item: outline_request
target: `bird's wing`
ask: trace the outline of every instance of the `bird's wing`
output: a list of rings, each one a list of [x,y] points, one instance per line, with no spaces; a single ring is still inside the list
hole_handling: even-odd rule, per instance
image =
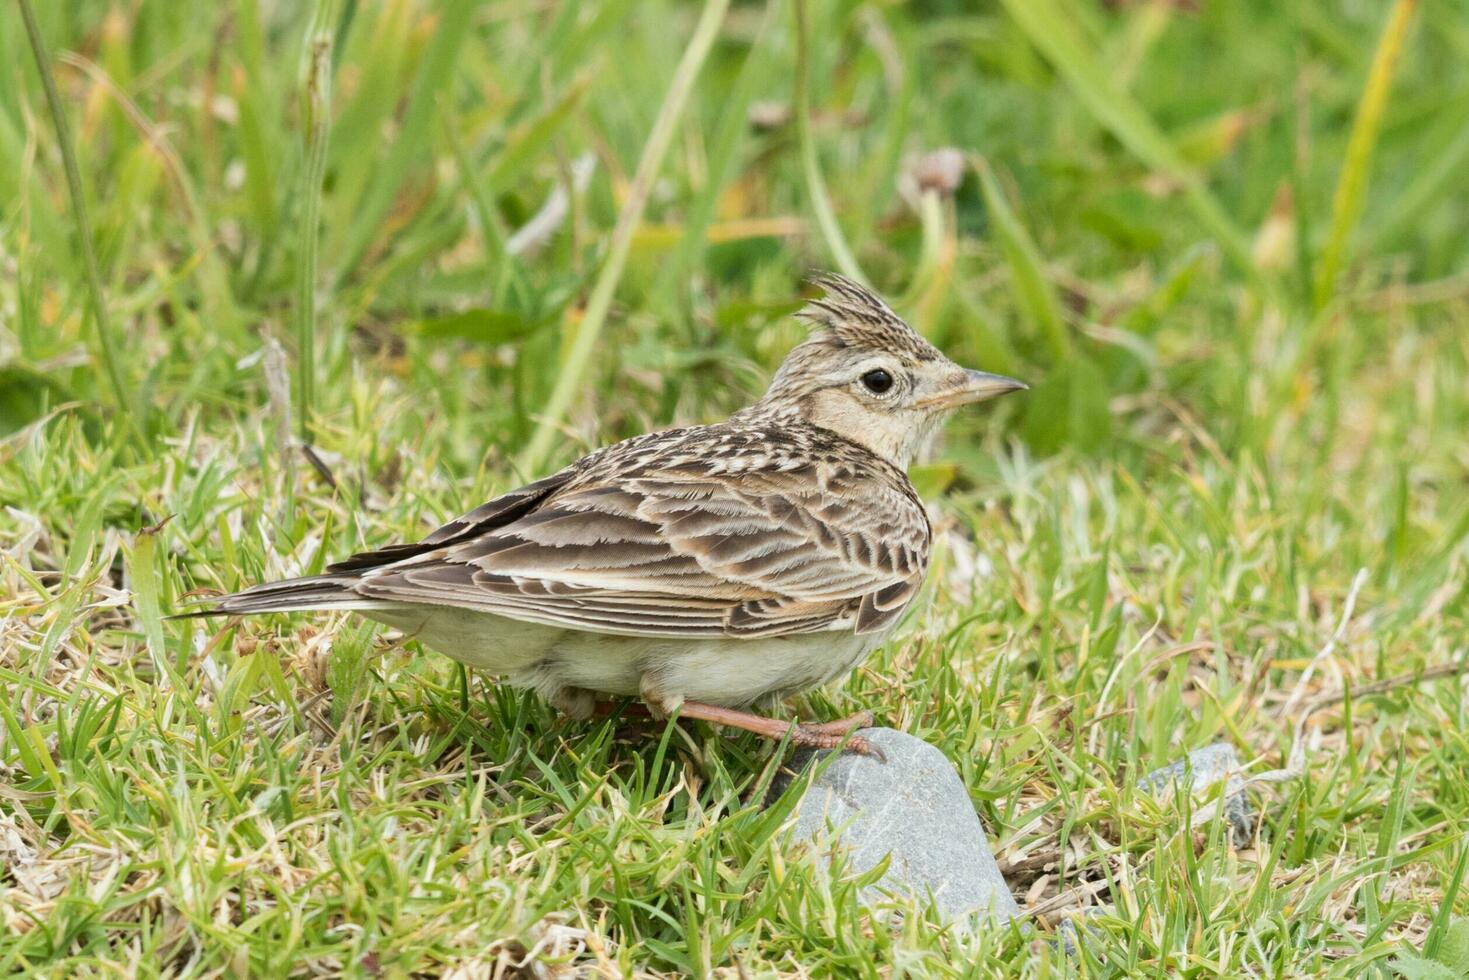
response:
[[[569,628],[652,636],[752,636],[848,629],[863,633],[884,629],[899,616],[920,587],[926,567],[929,527],[918,499],[891,474],[852,464],[748,459],[732,473],[728,457],[703,460],[683,453],[655,464],[610,467],[606,474],[583,471],[510,520],[458,521],[460,529],[393,563],[362,569],[354,589],[370,598],[465,607]]]
[[[392,545],[376,550],[359,553],[329,566],[326,571],[332,575],[360,573],[442,549],[505,525],[529,513],[555,491],[566,485],[575,475],[575,469],[569,467],[557,473],[500,495],[477,508],[443,525],[418,542]]]

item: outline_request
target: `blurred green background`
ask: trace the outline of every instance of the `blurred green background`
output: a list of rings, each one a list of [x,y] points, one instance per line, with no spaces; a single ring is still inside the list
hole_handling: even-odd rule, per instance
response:
[[[355,2],[32,0],[0,5],[0,780],[0,965],[5,971],[60,964],[106,970],[441,972],[471,948],[485,970],[578,928],[580,967],[617,970],[962,973],[964,963],[1045,975],[1049,955],[1020,934],[962,937],[915,913],[897,933],[850,913],[853,885],[788,865],[747,797],[769,754],[758,742],[558,727],[546,709],[339,620],[277,617],[222,629],[162,620],[192,592],[311,572],[356,549],[410,536],[607,442],[665,425],[715,420],[752,400],[804,328],[792,318],[814,269],[861,274],[956,361],[1026,379],[1033,390],[959,417],[913,478],[934,506],[939,548],[921,610],[851,682],[799,710],[824,715],[868,705],[956,760],[1028,914],[1052,928],[1060,911],[1096,905],[1094,974],[1356,975],[1445,947],[1469,855],[1469,714],[1456,679],[1418,687],[1401,679],[1464,662],[1469,582],[1469,11],[1464,0],[1003,0],[979,3],[470,0]],[[1133,799],[1136,775],[1220,739],[1268,769],[1302,746],[1295,711],[1314,703],[1309,771],[1270,798],[1249,849]],[[25,10],[70,140],[60,141]],[[1358,703],[1347,691],[1398,677]]]
[[[1269,451],[1272,433],[1301,413],[1303,388],[1335,387],[1386,338],[1370,316],[1394,287],[1455,277],[1465,265],[1469,21],[1461,4],[1088,3],[811,4],[806,126],[795,87],[799,51],[792,8],[739,4],[728,10],[655,168],[607,318],[596,317],[595,359],[572,368],[574,397],[545,422],[598,442],[676,419],[713,417],[750,397],[799,329],[785,319],[807,271],[839,265],[839,248],[956,357],[1037,381],[1036,395],[1002,411],[1001,425],[1039,451],[1124,452],[1167,394],[1191,410],[1225,451]],[[323,440],[349,409],[345,380],[355,369],[422,393],[415,410],[459,418],[464,435],[447,446],[459,465],[524,448],[566,364],[612,231],[699,11],[691,4],[455,3],[226,4],[46,3],[37,12],[74,134],[126,410],[154,452],[189,423],[263,402],[261,372],[239,366],[269,334],[298,349],[303,265],[315,261],[311,417]],[[55,136],[17,11],[3,31],[6,82],[0,95],[0,193],[6,258],[3,429],[11,432],[65,402],[100,427],[121,407],[106,387]],[[1460,295],[1451,282],[1415,307],[1427,335]],[[307,35],[329,40],[328,86],[312,86]],[[803,135],[830,199],[827,225],[802,161]],[[557,221],[531,221],[566,186],[575,188]],[[319,186],[320,249],[305,250]],[[309,164],[312,134],[326,145],[318,175]],[[1390,56],[1369,85],[1379,40]],[[312,99],[330,106],[317,131]],[[1332,451],[1329,419],[1317,445]]]

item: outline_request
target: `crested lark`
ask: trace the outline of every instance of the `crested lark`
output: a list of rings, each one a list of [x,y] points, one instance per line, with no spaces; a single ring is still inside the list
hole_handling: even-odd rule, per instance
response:
[[[264,584],[221,598],[204,615],[345,609],[394,627],[455,659],[536,691],[576,718],[592,714],[597,696],[640,697],[657,715],[680,714],[817,747],[835,747],[870,715],[819,725],[795,725],[746,711],[844,676],[864,660],[898,621],[924,580],[930,549],[931,526],[904,470],[953,409],[1025,387],[1020,381],[957,367],[864,287],[837,275],[817,278],[826,293],[799,313],[817,329],[786,357],[764,397],[724,422],[649,433],[593,452],[557,473],[502,495],[414,542],[356,555],[315,576]],[[847,747],[870,752],[867,742],[853,737]]]

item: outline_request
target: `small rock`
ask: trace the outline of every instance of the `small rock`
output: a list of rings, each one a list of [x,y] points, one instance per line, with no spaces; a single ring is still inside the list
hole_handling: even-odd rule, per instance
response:
[[[1230,743],[1215,743],[1190,753],[1185,758],[1154,771],[1138,781],[1139,787],[1161,797],[1187,783],[1188,792],[1196,794],[1221,781],[1227,781],[1224,804],[1224,816],[1231,833],[1232,842],[1237,846],[1244,846],[1252,840],[1255,817],[1244,790],[1242,768],[1235,748]]]
[[[863,904],[874,905],[893,893],[926,903],[930,894],[946,919],[986,912],[1000,923],[1020,913],[990,850],[988,841],[964,784],[954,767],[939,749],[916,737],[885,727],[860,731],[886,756],[886,762],[849,752],[843,753],[814,778],[798,805],[791,840],[811,842],[829,857],[832,831],[846,851],[847,866],[858,873],[873,868],[891,853],[891,860],[882,878],[862,890]],[[798,749],[788,767],[799,774],[830,753]],[[795,778],[789,776],[772,786],[767,802],[784,791]]]

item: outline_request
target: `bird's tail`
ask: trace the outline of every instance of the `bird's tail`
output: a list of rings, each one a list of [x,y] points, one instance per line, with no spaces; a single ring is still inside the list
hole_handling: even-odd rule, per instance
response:
[[[236,593],[200,600],[209,607],[170,617],[178,619],[230,615],[242,615],[317,610],[369,610],[385,608],[392,603],[365,597],[353,588],[354,576],[326,574],[257,585]]]

